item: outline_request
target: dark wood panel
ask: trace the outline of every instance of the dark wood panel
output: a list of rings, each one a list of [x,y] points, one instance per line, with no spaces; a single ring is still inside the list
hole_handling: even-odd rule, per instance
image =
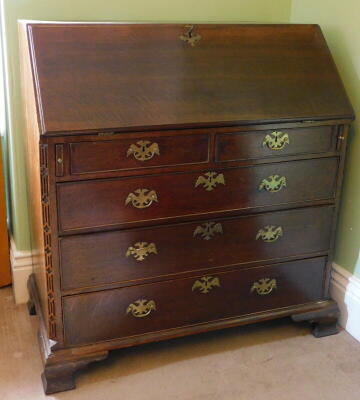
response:
[[[335,127],[327,126],[290,129],[268,129],[263,131],[235,132],[218,134],[216,144],[216,161],[228,161],[275,157],[300,154],[313,153],[322,153],[336,150],[336,140],[337,132]],[[273,140],[272,144],[269,139]],[[283,147],[279,148],[281,144]]]
[[[327,251],[329,247],[333,211],[333,207],[319,207],[293,210],[220,220],[181,224],[140,229],[72,236],[60,238],[61,269],[63,290],[68,290],[125,281],[135,281],[141,279],[228,265],[287,257]],[[275,241],[267,242],[256,235],[267,226],[281,228],[282,234],[274,235]],[[144,243],[145,251],[131,251],[138,249],[137,243]],[[206,224],[213,229],[206,230]]]
[[[209,139],[208,135],[184,135],[183,137],[177,136],[160,137],[156,138],[139,137],[135,139],[128,139],[107,141],[70,143],[71,170],[71,174],[81,174],[112,171],[126,169],[138,169],[159,166],[200,163],[208,161],[209,155]]]
[[[217,274],[218,284],[213,280],[214,285],[207,293],[203,293],[200,285],[193,286],[198,279],[202,283],[201,276],[158,283],[130,287],[87,294],[66,297],[63,299],[65,336],[67,345],[79,345],[178,327],[283,307],[321,299],[323,288],[323,274],[325,266],[325,258],[318,258],[287,263]],[[141,299],[153,302],[153,309],[149,315],[141,318],[133,316],[128,307]],[[276,287],[268,294],[258,294],[253,284],[264,278],[276,281]]]
[[[134,129],[163,127],[212,126],[249,122],[353,117],[353,113],[319,27],[315,25],[196,25],[194,33],[201,35],[201,39],[194,47],[180,38],[187,30],[183,24],[34,24],[29,25],[33,61],[36,81],[38,86],[37,97],[42,133],[49,133],[109,129]]]
[[[202,182],[195,186],[200,176],[205,177],[204,173],[184,173],[142,177],[79,182],[75,183],[62,183],[57,185],[59,213],[59,223],[62,231],[67,231],[90,227],[101,227],[124,224],[135,221],[148,221],[190,215],[197,215],[220,211],[231,211],[248,208],[322,199],[330,199],[334,197],[335,186],[338,163],[338,158],[324,158],[322,159],[306,160],[249,167],[218,170],[216,176],[223,175],[224,184],[218,181],[212,191],[208,191]],[[135,194],[137,189],[148,189],[147,194],[156,195],[157,201],[153,201],[147,208],[136,208],[130,200],[126,205],[130,193]],[[286,186],[274,194],[264,189],[259,190],[262,181],[273,175],[278,175],[286,178]]]

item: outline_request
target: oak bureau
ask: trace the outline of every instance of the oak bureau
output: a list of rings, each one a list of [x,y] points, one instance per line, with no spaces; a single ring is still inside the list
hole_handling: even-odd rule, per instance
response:
[[[113,349],[286,316],[296,321],[310,320],[316,337],[337,333],[338,308],[329,295],[329,283],[348,129],[354,115],[319,27],[315,25],[228,25],[57,23],[22,21],[19,26],[28,163],[34,273],[29,280],[30,312],[39,314],[39,338],[44,364],[43,383],[46,394],[74,388],[74,372],[92,362],[102,360]]]

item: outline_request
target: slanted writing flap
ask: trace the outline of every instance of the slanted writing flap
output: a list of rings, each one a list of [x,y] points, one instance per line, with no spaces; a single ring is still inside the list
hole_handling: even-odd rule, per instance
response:
[[[32,59],[36,85],[39,117],[42,133],[70,133],[74,131],[154,129],[199,126],[233,125],[253,122],[315,120],[343,118],[352,119],[353,112],[319,27],[315,25],[240,25],[197,24],[193,29],[183,24],[56,24],[30,23],[28,27],[32,48]]]

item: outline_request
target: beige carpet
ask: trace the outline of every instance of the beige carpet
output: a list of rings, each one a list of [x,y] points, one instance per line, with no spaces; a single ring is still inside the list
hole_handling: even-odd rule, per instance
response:
[[[27,316],[26,306],[14,306],[10,288],[0,289],[0,400],[39,400],[43,399],[88,400],[280,400],[360,400],[360,344],[344,331],[337,335],[319,339],[313,337],[307,324],[295,324],[285,319],[170,341],[112,352],[107,360],[90,366],[77,374],[77,390],[44,397],[40,380],[41,362],[37,346],[36,331],[36,317]]]

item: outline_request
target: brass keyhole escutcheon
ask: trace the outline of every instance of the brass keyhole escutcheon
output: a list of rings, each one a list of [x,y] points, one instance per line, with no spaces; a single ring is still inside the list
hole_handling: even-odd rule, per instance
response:
[[[201,35],[198,34],[194,32],[195,28],[195,26],[193,25],[187,25],[185,27],[186,31],[182,36],[181,34],[180,39],[186,42],[192,46],[193,48],[197,42],[201,40]]]

